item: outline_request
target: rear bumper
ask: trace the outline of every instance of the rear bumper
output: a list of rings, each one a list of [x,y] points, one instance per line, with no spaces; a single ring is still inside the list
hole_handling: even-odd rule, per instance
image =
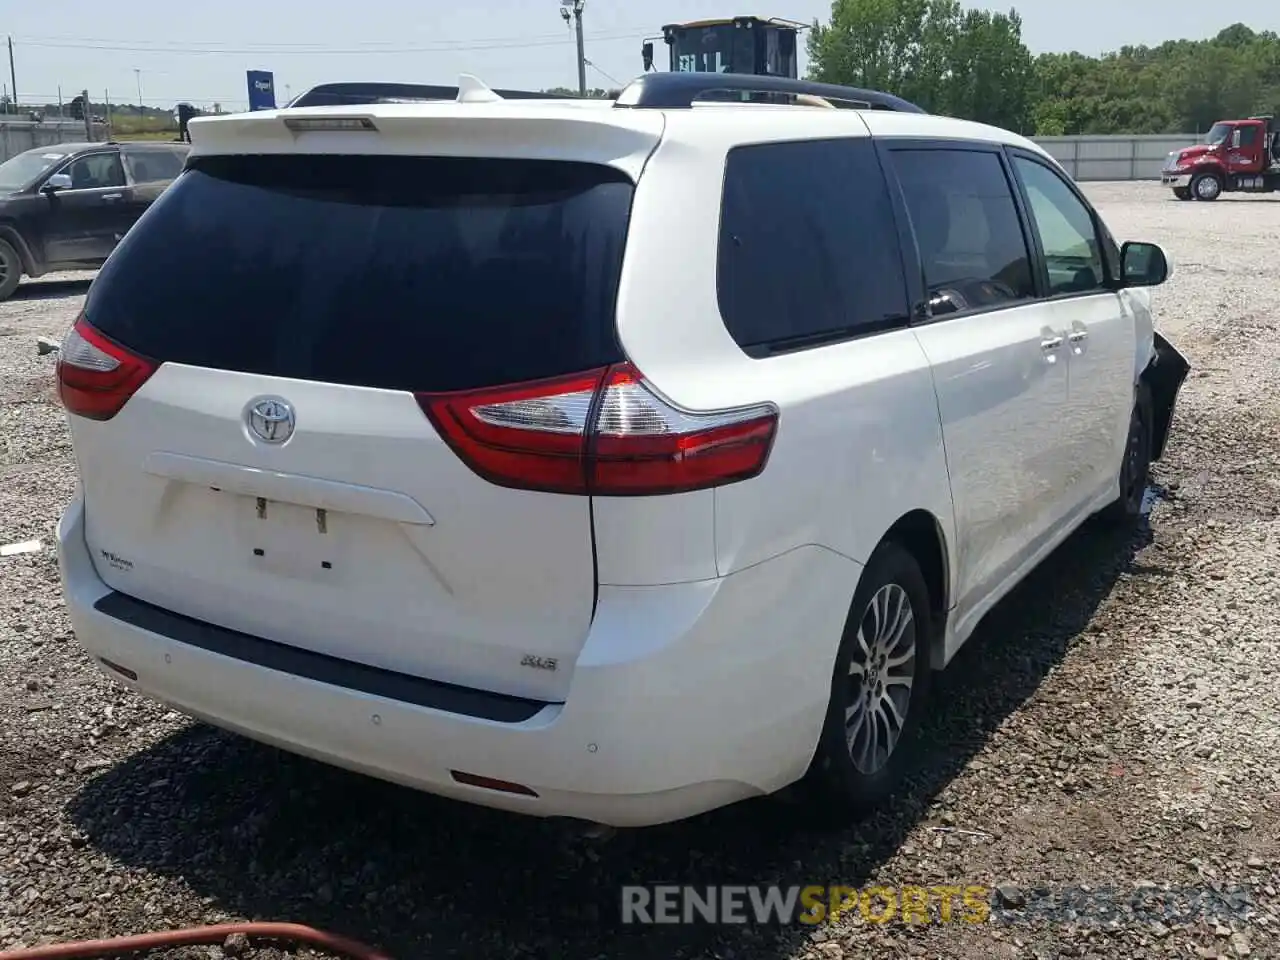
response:
[[[510,699],[472,690],[464,701],[433,701],[430,682],[400,677],[417,691],[350,680],[351,675],[299,668],[288,656],[267,666],[240,648],[220,646],[228,632],[134,602],[112,591],[98,576],[85,543],[83,502],[78,496],[58,524],[59,560],[68,609],[79,642],[113,679],[196,718],[302,755],[439,795],[534,816],[575,818],[617,826],[640,826],[677,820],[783,787],[804,775],[821,729],[836,648],[860,567],[820,547],[804,547],[726,578],[660,587],[601,587],[597,612],[564,704],[493,705]],[[537,793],[532,797],[458,783],[453,771],[520,784]],[[112,671],[103,661],[125,667],[136,679]]]

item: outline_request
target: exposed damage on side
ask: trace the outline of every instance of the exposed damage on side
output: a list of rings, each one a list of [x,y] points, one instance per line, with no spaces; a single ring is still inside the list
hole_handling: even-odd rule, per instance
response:
[[[1180,351],[1175,347],[1160,332],[1154,331],[1154,355],[1140,378],[1149,387],[1153,411],[1151,460],[1155,461],[1161,459],[1166,445],[1178,394],[1190,370],[1190,364]]]

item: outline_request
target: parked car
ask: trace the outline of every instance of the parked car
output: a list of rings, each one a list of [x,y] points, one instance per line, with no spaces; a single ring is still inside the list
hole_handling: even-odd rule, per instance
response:
[[[1146,292],[1169,274],[1165,253],[1151,242],[1119,243],[1064,170],[1036,144],[1009,132],[925,113],[889,95],[766,77],[655,73],[606,102],[502,100],[469,77],[454,102],[369,102],[194,120],[188,169],[125,238],[97,279],[60,353],[58,379],[80,469],[80,489],[58,526],[60,567],[76,638],[114,680],[212,723],[315,758],[438,794],[527,814],[631,827],[670,821],[797,784],[821,809],[844,814],[886,801],[911,760],[932,672],[944,668],[995,603],[1091,515],[1133,524],[1141,513],[1150,462],[1162,455],[1187,361],[1154,330]],[[855,110],[701,100],[723,89],[861,102]]]
[[[138,142],[134,143],[70,143],[27,150],[0,164],[0,301],[12,296],[23,275],[34,278],[56,270],[99,268],[126,232],[183,168],[189,146],[184,143]]]

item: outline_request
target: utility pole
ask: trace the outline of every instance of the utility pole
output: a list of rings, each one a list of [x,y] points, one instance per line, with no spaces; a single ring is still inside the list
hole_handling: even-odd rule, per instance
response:
[[[144,113],[141,77],[141,71],[138,67],[134,69],[136,77],[139,115],[140,119]]]
[[[15,113],[17,112],[18,96],[18,90],[16,82],[16,76],[13,41],[11,34],[7,39],[8,41],[8,51],[10,71],[10,76],[12,92],[12,104]]]
[[[82,93],[83,112],[82,110],[83,119],[86,135],[86,141],[93,142],[92,115],[88,89],[84,89]]]
[[[586,60],[585,55],[582,16],[586,0],[562,0],[562,4],[560,9],[561,15],[568,25],[572,20],[576,35],[579,95],[586,96]]]

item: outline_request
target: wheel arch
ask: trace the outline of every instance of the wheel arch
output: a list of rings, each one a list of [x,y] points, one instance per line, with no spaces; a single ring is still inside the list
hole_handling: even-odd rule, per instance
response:
[[[0,221],[0,238],[9,243],[17,252],[22,265],[23,271],[26,275],[32,277],[40,275],[41,271],[29,246],[14,224],[10,221]]]
[[[940,520],[927,509],[914,509],[897,519],[882,537],[881,542],[894,541],[910,552],[919,565],[929,591],[932,624],[930,656],[930,664],[936,668],[942,665],[947,614],[951,607],[951,563],[947,540]]]

